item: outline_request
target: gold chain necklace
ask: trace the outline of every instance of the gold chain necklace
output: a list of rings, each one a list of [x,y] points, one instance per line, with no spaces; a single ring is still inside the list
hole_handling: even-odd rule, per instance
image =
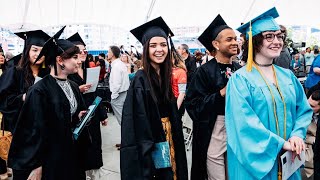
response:
[[[227,63],[220,61],[215,57],[216,61],[221,64],[229,64],[229,65],[233,63],[228,62],[230,63]]]
[[[268,83],[261,71],[259,67],[254,63],[253,64],[256,68],[265,82],[270,92],[272,98],[273,104],[274,115],[276,122],[277,133],[281,138],[280,134],[279,125],[278,117],[277,115],[276,104],[275,99],[271,88]],[[284,98],[280,89],[278,82],[277,76],[273,65],[272,64],[273,74],[275,78],[276,83],[276,87],[280,95],[281,99],[283,103],[284,109],[284,140],[286,140],[286,104],[284,100]]]

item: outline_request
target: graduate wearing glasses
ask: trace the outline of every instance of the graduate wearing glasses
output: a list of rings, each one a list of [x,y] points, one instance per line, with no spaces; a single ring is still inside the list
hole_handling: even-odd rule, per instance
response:
[[[284,151],[291,151],[295,157],[305,149],[304,140],[307,128],[310,123],[312,112],[300,83],[291,71],[272,64],[274,58],[279,56],[283,46],[284,37],[280,30],[279,26],[274,19],[279,16],[276,9],[274,7],[236,30],[247,35],[249,45],[245,45],[245,53],[248,53],[247,65],[236,72],[230,79],[227,86],[226,111],[227,149],[229,179],[281,179],[281,168],[279,168],[279,155]],[[288,179],[301,179],[300,171],[298,170]]]

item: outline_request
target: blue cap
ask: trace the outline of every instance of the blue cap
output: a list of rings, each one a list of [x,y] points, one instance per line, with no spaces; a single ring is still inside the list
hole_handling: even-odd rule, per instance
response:
[[[274,7],[269,10],[263,13],[255,18],[251,20],[252,32],[252,36],[254,36],[262,32],[269,31],[276,31],[280,29],[279,25],[277,23],[274,19],[278,17],[279,17],[278,11],[277,11],[275,7]],[[249,22],[243,25],[236,29],[241,33],[244,34],[246,34],[247,39],[248,37],[247,31],[248,32],[249,32],[250,24],[250,20]]]

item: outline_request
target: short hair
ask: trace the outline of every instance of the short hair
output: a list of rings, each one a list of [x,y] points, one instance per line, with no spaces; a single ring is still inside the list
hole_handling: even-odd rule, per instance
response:
[[[185,52],[189,54],[189,48],[187,44],[181,44],[181,47],[187,51]]]
[[[115,57],[118,58],[120,57],[120,48],[116,46],[110,46],[110,49]]]
[[[100,53],[99,56],[103,57],[103,60],[105,58],[105,54],[104,53]]]
[[[310,97],[311,97],[312,100],[319,101],[320,99],[320,90],[317,90],[313,92]],[[320,105],[320,102],[319,103]]]

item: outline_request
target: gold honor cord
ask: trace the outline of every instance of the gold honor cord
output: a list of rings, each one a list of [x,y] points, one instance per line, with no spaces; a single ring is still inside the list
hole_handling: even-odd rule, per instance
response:
[[[253,63],[253,67],[254,65],[258,71],[268,87],[269,90],[272,98],[273,103],[274,115],[275,116],[277,132],[278,136],[280,136],[278,116],[277,115],[276,104],[274,96],[272,92],[272,90],[267,81],[262,73],[260,69],[256,64],[257,63]],[[277,76],[273,65],[272,64],[273,74],[275,78],[276,83],[276,87],[281,97],[282,103],[283,101],[284,111],[284,140],[286,140],[286,104],[284,100],[284,98],[281,92],[278,82]],[[282,179],[282,175],[281,164],[278,160],[278,180],[280,180]]]
[[[273,104],[274,114],[276,121],[277,134],[280,136],[279,125],[277,113],[276,108],[276,104],[274,96],[272,90],[264,76],[261,71],[259,67],[254,63],[253,65],[254,65],[262,77],[268,87],[269,90],[272,98]],[[276,83],[276,87],[280,95],[281,99],[283,103],[284,109],[284,140],[286,140],[286,104],[284,100],[284,98],[280,89],[278,82],[277,76],[273,65],[272,64],[273,74],[275,78]]]

